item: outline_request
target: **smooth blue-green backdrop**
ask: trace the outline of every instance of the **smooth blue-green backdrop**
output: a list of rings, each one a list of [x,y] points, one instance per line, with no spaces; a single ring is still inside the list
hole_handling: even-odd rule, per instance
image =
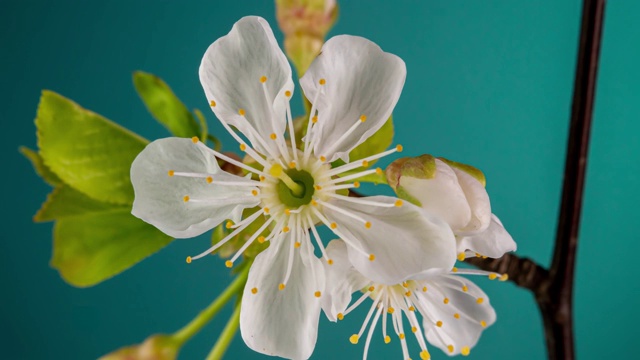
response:
[[[161,75],[190,107],[208,108],[196,73],[202,55],[210,42],[227,33],[236,19],[251,14],[266,17],[280,41],[272,1],[71,1],[1,0],[0,5],[0,144],[2,156],[2,226],[0,246],[0,358],[6,359],[91,359],[124,345],[140,342],[150,333],[174,331],[188,321],[229,282],[228,270],[215,258],[185,266],[184,257],[207,248],[208,238],[178,241],[127,272],[90,289],[70,288],[47,263],[51,253],[51,224],[33,224],[31,218],[50,190],[17,152],[18,145],[35,146],[34,116],[41,88],[52,89],[152,140],[168,134],[150,118],[131,86],[131,72],[140,69]],[[405,60],[409,72],[403,93],[394,113],[397,127],[396,141],[404,145],[406,155],[429,153],[472,164],[486,172],[493,207],[519,244],[518,254],[549,264],[558,210],[581,6],[578,0],[553,1],[473,0],[441,1],[378,1],[342,1],[340,19],[331,34],[353,34],[367,37]],[[640,3],[632,0],[610,1],[606,19],[579,253],[575,307],[577,348],[580,359],[629,358],[634,354],[635,328],[640,319],[640,286],[635,274],[634,258],[640,251],[637,214],[640,197],[639,166],[640,62]],[[498,313],[498,322],[486,331],[471,355],[476,359],[540,359],[544,357],[542,326],[531,295],[509,283],[481,282]],[[314,359],[358,359],[363,345],[351,346],[347,338],[359,328],[364,315],[362,310],[335,326],[323,317]],[[182,359],[204,358],[231,311],[227,310],[182,350]],[[370,353],[373,359],[401,358],[398,341],[386,346],[377,338]],[[237,336],[228,352],[228,359],[266,359],[249,350]],[[211,130],[235,147],[212,114],[208,114]],[[439,360],[447,357],[435,348],[431,352]]]

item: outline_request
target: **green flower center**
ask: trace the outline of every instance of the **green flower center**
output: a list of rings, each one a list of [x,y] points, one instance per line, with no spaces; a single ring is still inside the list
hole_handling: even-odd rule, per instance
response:
[[[315,184],[313,176],[305,170],[290,169],[283,172],[298,186],[294,189],[292,189],[281,179],[279,180],[276,188],[279,199],[285,205],[291,208],[297,208],[301,206],[309,204],[315,191],[314,184]]]

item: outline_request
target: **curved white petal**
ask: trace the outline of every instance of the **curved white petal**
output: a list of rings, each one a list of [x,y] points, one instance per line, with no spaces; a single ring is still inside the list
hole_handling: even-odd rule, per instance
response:
[[[375,43],[360,37],[341,35],[329,39],[323,46],[321,53],[314,61],[300,81],[306,97],[312,102],[316,97],[316,93],[320,91],[315,106],[318,111],[318,140],[314,145],[314,153],[318,156],[325,156],[330,162],[338,158],[348,162],[348,153],[378,130],[389,117],[399,98],[406,76],[406,68],[404,62],[398,57],[392,54],[383,52]],[[362,115],[366,115],[366,121],[362,123],[348,136],[338,143],[336,143],[358,120]],[[321,79],[327,82],[323,85],[319,84]]]
[[[208,183],[204,177],[169,176],[168,171],[208,174],[220,181],[239,181],[248,182],[249,180],[225,172],[220,169],[214,156],[202,143],[194,144],[190,139],[178,138],[167,138],[153,141],[136,157],[131,167],[131,180],[134,188],[135,196],[132,211],[133,215],[155,226],[165,233],[176,238],[185,238],[197,236],[214,227],[227,218],[237,221],[243,209],[253,207],[259,204],[259,199],[250,195],[251,191],[258,188],[250,186],[222,186]],[[184,202],[184,196],[190,196],[190,201]]]
[[[491,221],[491,207],[488,194],[484,186],[475,178],[464,171],[453,167],[453,170],[457,176],[460,185],[465,195],[471,210],[471,218],[468,224],[462,228],[453,228],[456,230],[467,233],[478,231],[483,231],[488,228]]]
[[[258,141],[257,136],[261,136],[264,141],[273,151],[278,150],[275,142],[269,138],[272,133],[282,136],[286,126],[285,115],[287,100],[285,91],[293,92],[294,87],[291,77],[291,69],[284,54],[280,49],[267,22],[260,17],[248,16],[236,22],[229,34],[216,40],[206,51],[199,69],[200,80],[209,102],[214,101],[216,105],[211,107],[218,118],[223,122],[236,127],[249,139],[255,148],[263,154],[267,154],[265,147]],[[265,83],[260,82],[263,76],[267,78]],[[240,109],[244,110],[245,116],[239,114]]]
[[[453,169],[448,165],[439,159],[435,159],[436,167],[435,177],[431,179],[424,179],[408,176],[401,176],[399,182],[399,186],[421,203],[422,208],[439,217],[446,221],[454,230],[461,229],[468,225],[472,216],[471,209],[464,192]]]
[[[511,236],[506,230],[498,218],[494,215],[492,215],[490,226],[483,232],[470,236],[460,237],[457,241],[458,253],[468,250],[493,258],[498,258],[509,252],[517,250],[517,245]]]
[[[300,248],[294,248],[292,239],[289,233],[284,236],[274,238],[268,248],[257,256],[250,270],[248,279],[243,294],[240,321],[241,335],[248,347],[258,352],[293,359],[306,359],[311,356],[316,342],[321,300],[315,296],[315,292],[324,289],[324,272],[319,260],[312,255],[304,263],[301,257],[311,255],[305,241]],[[279,290],[279,284],[283,282],[287,269],[290,251],[294,251],[292,271],[284,290]]]
[[[330,200],[331,204],[372,223],[369,229],[364,223],[328,207],[323,208],[325,216],[337,225],[336,231],[347,237],[349,259],[355,268],[367,278],[375,282],[390,285],[394,285],[411,278],[411,276],[432,268],[451,268],[456,260],[455,239],[450,228],[445,222],[416,206],[405,201],[401,207],[383,207],[360,204],[337,198]],[[366,200],[386,204],[393,204],[399,199],[383,196],[365,197]],[[372,254],[376,257],[372,262],[367,254]],[[363,251],[355,250],[355,246]]]
[[[333,262],[332,266],[322,262],[325,269],[326,283],[325,290],[322,297],[322,309],[329,320],[335,322],[339,313],[343,313],[348,307],[354,292],[363,288],[371,282],[360,274],[351,264],[348,257],[346,244],[341,240],[332,240],[326,248],[327,255]]]
[[[494,323],[496,319],[496,314],[486,295],[477,285],[465,278],[458,276],[442,274],[432,276],[420,282],[428,288],[428,292],[417,292],[421,300],[418,304],[418,308],[423,314],[423,327],[428,341],[439,348],[447,354],[451,356],[466,352],[476,344],[483,330]],[[441,322],[439,327],[437,321]]]

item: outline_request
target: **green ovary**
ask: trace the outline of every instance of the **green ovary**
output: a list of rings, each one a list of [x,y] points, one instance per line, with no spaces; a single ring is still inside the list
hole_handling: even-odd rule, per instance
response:
[[[295,193],[280,179],[276,188],[278,197],[283,204],[292,208],[297,208],[301,206],[309,204],[315,191],[314,184],[315,184],[314,179],[310,173],[304,170],[291,169],[284,171],[294,182],[302,187],[302,191],[298,194]]]

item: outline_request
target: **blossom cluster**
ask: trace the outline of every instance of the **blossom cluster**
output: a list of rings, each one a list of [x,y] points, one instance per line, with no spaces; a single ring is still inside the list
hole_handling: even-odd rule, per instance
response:
[[[397,102],[405,82],[406,70],[404,62],[366,39],[353,36],[336,36],[325,42],[321,52],[299,82],[311,108],[304,138],[296,139],[290,103],[294,90],[292,71],[267,22],[259,17],[244,17],[235,24],[229,34],[215,41],[206,51],[198,73],[211,109],[251,162],[243,162],[208,147],[199,139],[170,138],[154,141],[135,159],[130,172],[136,195],[131,213],[177,239],[197,236],[225,222],[230,233],[200,255],[186,258],[189,263],[217,250],[252,225],[261,224],[225,264],[230,268],[253,243],[268,243],[268,247],[253,259],[242,298],[240,320],[241,335],[248,347],[265,354],[301,360],[310,357],[315,346],[320,312],[324,312],[329,320],[337,322],[369,298],[373,302],[360,330],[349,339],[356,345],[367,331],[364,353],[365,359],[374,328],[381,322],[382,339],[388,343],[393,335],[400,340],[404,359],[410,358],[406,337],[416,336],[422,360],[430,358],[427,342],[450,355],[468,355],[484,329],[497,319],[485,292],[461,275],[481,274],[504,280],[504,275],[454,268],[455,262],[469,256],[500,257],[516,245],[492,211],[481,172],[472,167],[427,155],[396,160],[386,171],[387,179],[400,198],[386,196],[350,197],[347,191],[360,186],[358,179],[384,172],[368,165],[381,158],[403,150],[401,146],[362,159],[350,160],[350,152],[384,126]],[[221,170],[219,160],[235,165],[242,171],[241,175]],[[326,226],[336,239],[328,242],[320,238],[319,226]]]

